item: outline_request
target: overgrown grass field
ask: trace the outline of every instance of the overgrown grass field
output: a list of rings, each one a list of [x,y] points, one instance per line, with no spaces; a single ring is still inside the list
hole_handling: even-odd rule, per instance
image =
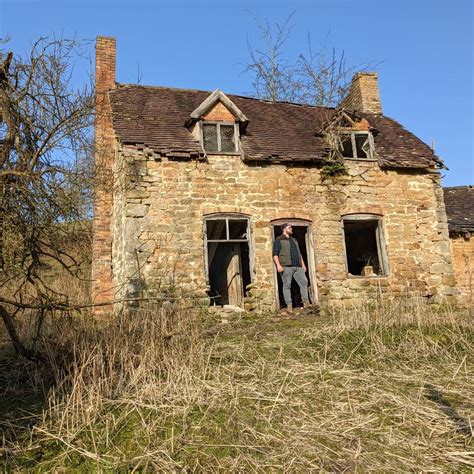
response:
[[[14,362],[4,353],[0,378],[4,399],[0,407],[0,426],[3,432],[0,462],[4,470],[155,471],[317,471],[340,472],[390,471],[471,471],[474,466],[473,426],[474,422],[474,328],[468,311],[451,307],[434,307],[415,299],[362,307],[326,311],[316,316],[300,314],[288,319],[277,315],[254,316],[242,315],[223,325],[216,317],[171,305],[146,307],[132,316],[94,323],[85,315],[51,318],[42,345],[49,354],[50,366],[42,369],[21,361]]]

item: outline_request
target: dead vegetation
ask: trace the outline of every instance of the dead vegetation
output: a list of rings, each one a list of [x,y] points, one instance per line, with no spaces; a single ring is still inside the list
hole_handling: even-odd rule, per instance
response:
[[[8,52],[9,41],[0,38],[0,289],[0,317],[17,352],[30,360],[43,360],[45,356],[22,340],[17,325],[18,321],[37,316],[31,323],[36,327],[42,327],[44,309],[71,306],[70,291],[58,292],[54,277],[49,279],[48,273],[56,273],[58,269],[83,281],[89,277],[84,270],[89,264],[90,230],[87,221],[90,216],[90,204],[96,179],[93,174],[90,158],[93,115],[92,85],[75,85],[76,76],[80,75],[80,65],[88,58],[84,55],[87,42],[44,37],[33,43],[27,56]]]
[[[301,316],[286,320],[271,314],[265,317],[241,316],[225,326],[205,315],[172,304],[147,307],[133,315],[98,324],[83,316],[68,323],[67,318],[49,319],[50,337],[42,341],[49,354],[54,378],[43,409],[35,417],[11,413],[2,417],[4,470],[38,469],[129,470],[306,471],[468,471],[474,466],[473,431],[473,374],[474,332],[468,312],[449,307],[434,308],[417,299],[342,311],[329,311],[318,317]],[[21,387],[3,386],[4,394],[20,393],[26,386]],[[30,365],[30,382],[41,378]]]

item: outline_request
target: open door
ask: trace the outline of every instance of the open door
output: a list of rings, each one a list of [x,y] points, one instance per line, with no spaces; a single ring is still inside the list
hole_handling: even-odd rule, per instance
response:
[[[297,241],[304,261],[307,267],[308,291],[311,303],[316,304],[318,300],[317,295],[313,245],[312,240],[310,223],[305,221],[293,220],[280,220],[272,222],[272,235],[273,241],[282,234],[281,225],[286,222],[291,224],[293,229],[293,236]],[[281,277],[275,269],[275,283],[278,297],[277,302],[280,309],[286,307],[283,295],[283,285]],[[298,284],[293,279],[291,288],[293,307],[302,307],[303,304]]]
[[[240,244],[232,243],[230,253],[230,261],[227,270],[227,290],[229,305],[241,306],[244,295],[244,292],[242,274],[242,254]]]
[[[239,217],[214,217],[206,219],[205,234],[205,244],[207,276],[210,288],[209,295],[211,299],[211,305],[223,305],[227,304],[242,307],[247,285],[251,282],[250,272],[248,219]]]

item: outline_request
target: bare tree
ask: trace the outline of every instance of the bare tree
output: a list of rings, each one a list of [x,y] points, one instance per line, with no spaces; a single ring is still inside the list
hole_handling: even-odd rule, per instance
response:
[[[71,251],[70,237],[78,226],[85,237],[87,233],[86,219],[89,215],[91,144],[93,100],[90,78],[86,78],[87,85],[75,88],[74,83],[75,64],[85,50],[85,43],[75,40],[40,38],[32,47],[28,57],[23,58],[6,52],[7,40],[0,43],[0,285],[0,316],[17,351],[28,358],[39,358],[33,349],[22,342],[16,329],[15,320],[24,311],[36,311],[38,329],[45,310],[68,304],[72,296],[58,290],[44,278],[44,268],[55,264],[71,274],[78,275],[81,265],[76,252]]]
[[[328,38],[315,50],[309,33],[307,39],[307,53],[301,52],[293,62],[286,57],[285,46],[291,36],[293,29],[292,21],[295,11],[282,23],[271,24],[267,21],[255,20],[264,45],[260,48],[256,48],[248,41],[249,62],[245,66],[244,72],[253,75],[253,87],[255,97],[273,101],[284,101],[321,106],[336,107],[348,91],[352,74],[357,70],[373,67],[373,63],[357,66],[348,65],[344,51],[339,52],[334,48],[329,48],[327,44]]]

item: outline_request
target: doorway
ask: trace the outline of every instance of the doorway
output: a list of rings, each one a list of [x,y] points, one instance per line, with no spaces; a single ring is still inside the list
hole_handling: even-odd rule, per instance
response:
[[[205,250],[207,279],[210,289],[208,293],[211,300],[211,306],[217,306],[230,305],[243,307],[243,299],[247,293],[247,287],[251,282],[249,235],[249,222],[247,218],[230,216],[215,216],[205,219]]]
[[[311,234],[311,227],[310,222],[298,220],[279,220],[272,222],[272,235],[273,241],[282,234],[281,224],[288,223],[292,225],[293,231],[293,237],[297,240],[302,256],[307,268],[306,276],[308,280],[308,291],[311,303],[317,304],[317,295],[315,271],[313,242]],[[283,295],[283,285],[281,276],[274,267],[275,279],[275,284],[277,296],[277,307],[281,309],[286,307]],[[293,308],[302,307],[303,304],[298,284],[293,278],[291,289]]]

